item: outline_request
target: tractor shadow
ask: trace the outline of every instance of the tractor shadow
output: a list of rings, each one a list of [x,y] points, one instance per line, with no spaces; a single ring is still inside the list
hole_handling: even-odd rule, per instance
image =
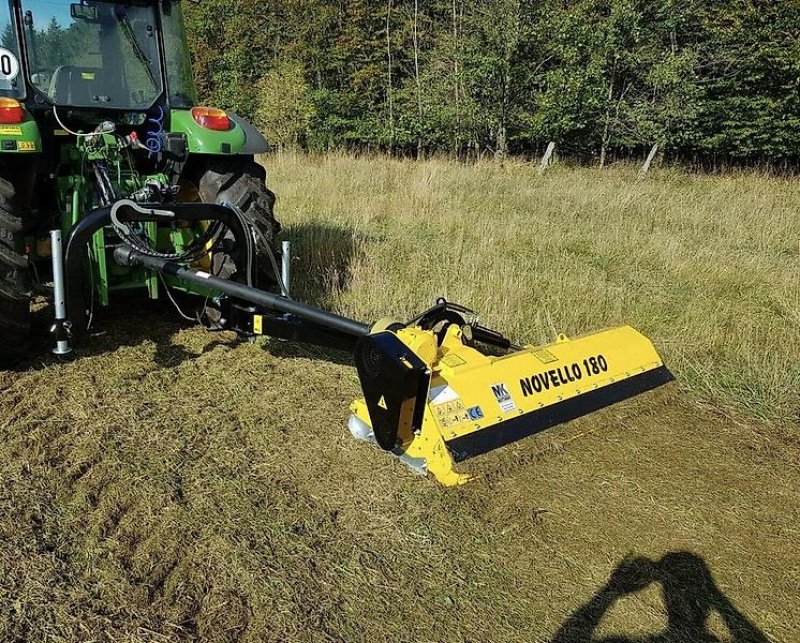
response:
[[[345,350],[317,346],[293,341],[270,338],[264,344],[264,350],[274,357],[285,359],[307,359],[317,361],[323,361],[342,366],[351,367],[355,366],[353,354]]]
[[[153,361],[162,368],[172,368],[193,360],[221,345],[233,346],[243,340],[228,332],[220,333],[220,339],[209,342],[199,354],[173,341],[178,332],[198,326],[181,318],[169,300],[152,301],[142,294],[130,292],[113,297],[109,309],[96,309],[91,332],[67,359],[102,355],[124,347],[133,347],[145,342],[152,342],[155,346]],[[372,241],[354,230],[316,223],[306,225],[288,226],[281,237],[292,242],[292,296],[300,301],[325,309],[334,308],[341,294],[349,288],[353,266],[362,258],[364,245]],[[51,353],[52,345],[49,330],[53,323],[53,308],[50,304],[34,306],[31,357],[11,370],[22,371],[39,370],[64,361]],[[347,352],[291,342],[272,339],[264,343],[266,350],[278,357],[319,359],[352,366],[352,358]],[[176,301],[187,311],[192,311],[193,299],[176,294]]]
[[[690,552],[670,552],[657,561],[642,557],[624,559],[616,568],[605,585],[585,604],[576,610],[559,629],[550,643],[718,643],[722,640],[728,640],[732,643],[767,643],[768,639],[719,589],[705,561],[699,556]],[[664,630],[649,635],[633,636],[617,635],[598,637],[595,633],[603,618],[619,599],[639,592],[653,583],[661,585],[667,624]],[[727,638],[721,639],[709,629],[709,619],[715,612],[728,630]]]
[[[369,244],[381,241],[381,239],[365,235],[355,230],[315,222],[296,226],[287,226],[282,233],[282,239],[291,241],[291,295],[297,300],[322,309],[335,311],[342,294],[348,290],[352,281],[353,273],[365,255],[365,249]],[[282,358],[297,358],[328,361],[340,365],[353,366],[353,356],[347,351],[270,338],[265,344],[265,349],[274,356]]]
[[[89,335],[67,357],[58,357],[52,354],[52,342],[48,331],[53,322],[53,308],[49,305],[42,307],[34,312],[32,322],[31,358],[17,365],[15,370],[22,371],[36,370],[64,362],[111,353],[123,347],[136,347],[145,342],[151,342],[155,348],[152,357],[154,364],[162,368],[171,368],[195,359],[221,345],[230,345],[237,340],[221,341],[215,340],[206,344],[199,355],[172,340],[180,331],[196,327],[191,323],[178,318],[175,310],[169,302],[154,301],[137,294],[125,293],[107,309],[96,310]]]

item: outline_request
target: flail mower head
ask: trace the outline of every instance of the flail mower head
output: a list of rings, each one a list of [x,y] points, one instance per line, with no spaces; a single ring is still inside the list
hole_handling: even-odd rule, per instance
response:
[[[363,337],[356,348],[356,363],[365,398],[353,403],[350,430],[358,438],[373,440],[421,473],[430,472],[444,485],[456,485],[468,481],[471,476],[455,472],[454,464],[657,387],[673,379],[649,340],[628,325],[572,339],[560,335],[555,343],[540,347],[514,347],[503,337],[462,317],[469,312],[442,301],[411,325],[392,327]]]

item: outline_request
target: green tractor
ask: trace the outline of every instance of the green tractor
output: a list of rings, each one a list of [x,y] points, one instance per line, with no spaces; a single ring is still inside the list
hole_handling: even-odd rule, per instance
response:
[[[443,300],[407,322],[388,319],[367,325],[291,299],[287,253],[279,254],[275,242],[280,228],[273,215],[274,195],[265,187],[265,172],[254,157],[268,149],[265,139],[244,119],[217,109],[197,106],[178,0],[126,1],[0,0],[0,361],[4,366],[28,356],[32,292],[52,292],[54,353],[64,356],[88,333],[96,307],[109,305],[123,291],[137,290],[154,299],[182,293],[197,305],[186,317],[248,337],[264,335],[353,351],[364,398],[353,403],[349,427],[355,437],[376,443],[418,472],[430,472],[445,485],[461,484],[470,478],[454,469],[456,463],[656,387],[673,379],[650,342],[629,326],[570,339],[564,336],[544,347],[521,346],[482,324],[475,312]]]
[[[68,309],[53,329],[63,349],[86,331],[96,307],[108,306],[119,292],[139,289],[154,299],[180,292],[198,295],[197,318],[211,325],[230,325],[217,290],[191,284],[172,275],[117,264],[111,255],[121,242],[153,256],[187,262],[213,276],[272,289],[279,282],[276,238],[280,228],[273,215],[274,195],[265,185],[266,173],[253,157],[268,150],[266,139],[244,118],[218,109],[198,106],[184,30],[181,2],[174,0],[115,2],[88,0],[73,3],[54,0],[0,0],[0,365],[6,366],[28,356],[32,296],[54,278]],[[53,274],[51,233],[58,229],[67,243],[62,282],[60,254]],[[90,213],[103,213],[90,224]],[[146,204],[150,212],[135,214]]]

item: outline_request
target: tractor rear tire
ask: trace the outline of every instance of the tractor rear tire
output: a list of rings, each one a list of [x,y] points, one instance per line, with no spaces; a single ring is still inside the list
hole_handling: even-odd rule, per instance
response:
[[[214,158],[210,160],[198,183],[199,194],[202,202],[235,205],[240,209],[248,225],[256,230],[254,286],[264,289],[273,289],[277,282],[270,255],[279,263],[280,259],[277,241],[281,227],[274,215],[275,194],[266,187],[266,170],[249,156],[227,158]],[[243,279],[244,268],[236,265],[237,253],[235,248],[229,248],[215,258],[213,269],[222,278]]]
[[[16,191],[13,184],[5,178],[0,177],[0,368],[10,367],[27,356],[31,319],[30,302],[31,298],[28,280],[28,260],[20,251],[23,229],[23,220],[20,214]]]

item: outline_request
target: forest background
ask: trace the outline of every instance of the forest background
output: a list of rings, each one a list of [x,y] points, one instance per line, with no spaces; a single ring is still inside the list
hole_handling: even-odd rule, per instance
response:
[[[554,140],[561,155],[602,165],[614,159],[644,156],[657,143],[662,154],[679,161],[704,164],[794,166],[800,154],[800,2],[793,0],[482,0],[474,3],[466,0],[205,0],[185,4],[196,74],[203,99],[255,118],[276,146],[321,151],[334,149],[369,150],[419,156],[441,152],[460,157],[522,155],[537,156]]]

